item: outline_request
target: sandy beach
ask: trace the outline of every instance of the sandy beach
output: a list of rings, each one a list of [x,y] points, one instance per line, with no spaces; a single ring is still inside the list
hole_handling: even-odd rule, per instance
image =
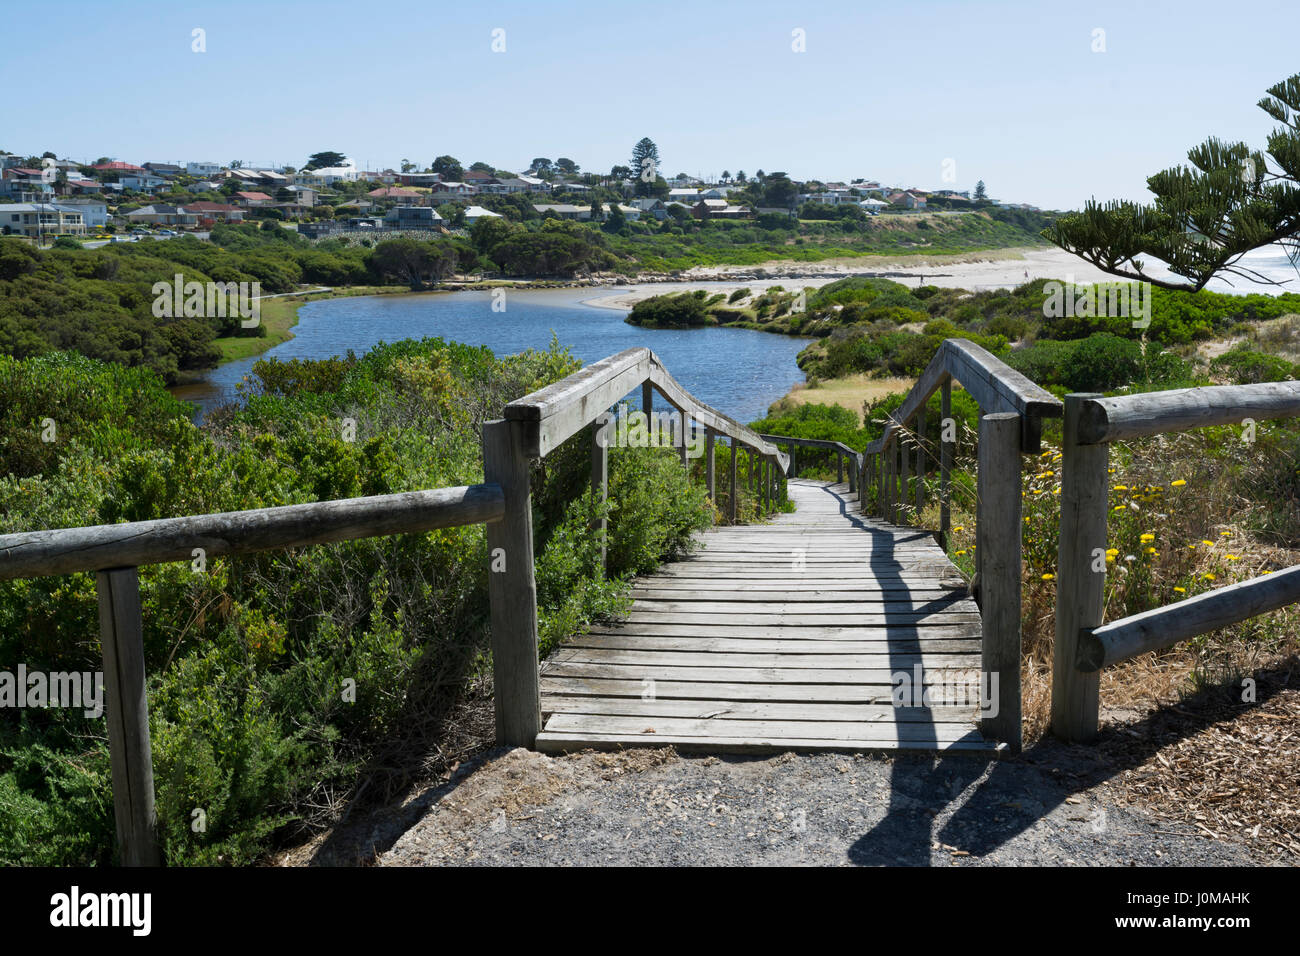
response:
[[[680,280],[639,283],[594,295],[584,304],[627,311],[636,302],[654,295],[700,289],[729,292],[739,287],[760,290],[776,285],[816,288],[850,275],[885,274],[890,279],[912,287],[927,285],[964,288],[973,291],[1010,288],[1039,277],[1084,282],[1114,281],[1114,277],[1058,248],[1017,248],[946,256],[860,257],[812,262],[774,261],[758,266],[722,266],[693,269],[683,273]]]

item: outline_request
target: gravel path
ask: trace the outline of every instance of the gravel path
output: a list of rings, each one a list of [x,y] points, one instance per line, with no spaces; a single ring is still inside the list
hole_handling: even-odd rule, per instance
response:
[[[406,805],[404,818],[419,818],[377,858],[381,865],[908,865],[931,866],[1010,865],[1246,865],[1266,862],[1240,843],[1210,839],[1187,827],[1153,819],[1135,808],[1119,807],[1107,792],[1103,773],[1080,750],[1046,743],[1020,758],[990,762],[968,756],[781,755],[769,758],[679,756],[666,749],[552,757],[520,750],[492,751],[460,767],[451,780]]]

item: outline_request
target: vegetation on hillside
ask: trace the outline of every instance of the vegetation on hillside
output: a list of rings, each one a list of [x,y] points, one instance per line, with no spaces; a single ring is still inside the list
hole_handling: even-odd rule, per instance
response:
[[[381,742],[436,740],[451,710],[468,694],[482,694],[489,679],[484,528],[473,526],[283,552],[140,569],[159,827],[172,864],[241,864],[255,859],[278,842],[332,821],[346,799],[382,768],[367,766]],[[382,345],[361,358],[257,364],[246,407],[219,412],[198,429],[152,369],[104,363],[63,351],[0,362],[0,533],[243,509],[481,482],[480,429],[506,402],[572,372],[578,363],[557,348],[498,359],[485,349],[427,340]],[[543,653],[595,616],[616,615],[625,605],[625,580],[686,546],[691,533],[712,521],[711,507],[668,448],[611,448],[607,579],[598,569],[599,537],[588,530],[599,509],[589,490],[589,449],[578,440],[551,454],[534,476],[537,582]],[[6,709],[0,715],[0,864],[105,864],[113,859],[113,824],[105,724],[70,709]],[[0,585],[0,659],[47,671],[100,669],[97,634],[94,575],[76,574]],[[54,419],[56,441],[41,441],[44,419]],[[194,810],[203,810],[207,829],[193,830]]]

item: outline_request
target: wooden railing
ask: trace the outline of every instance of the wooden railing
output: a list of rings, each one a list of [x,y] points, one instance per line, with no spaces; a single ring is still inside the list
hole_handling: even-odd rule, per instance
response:
[[[866,447],[858,487],[862,508],[894,523],[903,523],[913,501],[918,521],[925,503],[927,460],[925,408],[933,393],[942,391],[939,430],[939,541],[945,548],[950,527],[950,474],[957,436],[951,413],[951,385],[955,381],[971,395],[980,408],[977,468],[975,574],[970,587],[981,609],[983,674],[997,674],[998,701],[994,715],[983,720],[983,732],[1019,750],[1022,742],[1020,676],[1021,638],[1021,455],[1039,451],[1043,418],[1061,416],[1061,402],[981,347],[965,339],[945,340],[898,410],[892,414],[881,438]],[[911,464],[915,464],[915,478],[909,487]]]
[[[1098,729],[1100,669],[1113,664],[1300,601],[1300,566],[1207,592],[1187,600],[1103,624],[1107,540],[1109,443],[1187,429],[1300,416],[1300,381],[1237,386],[1214,386],[1106,398],[1096,394],[1070,394],[1065,403],[1052,706],[1052,726],[1055,734],[1069,741],[1090,741]]]
[[[859,475],[862,467],[863,455],[842,442],[820,439],[798,438],[781,435],[763,434],[759,436],[776,445],[786,444],[789,463],[788,478],[797,477],[796,447],[806,447],[830,452],[836,462],[837,483],[843,483],[846,470],[846,462],[850,493],[856,493]]]
[[[673,379],[650,348],[632,348],[593,364],[558,382],[507,405],[502,419],[484,424],[483,436],[485,478],[502,486],[505,498],[505,517],[487,528],[488,555],[503,557],[502,569],[489,577],[498,744],[532,748],[541,726],[536,597],[528,473],[529,461],[544,457],[582,429],[593,425],[592,488],[603,497],[607,482],[608,409],[639,386],[642,392],[642,411],[652,414],[654,391],[664,398],[680,417],[679,449],[683,465],[688,467],[686,425],[691,419],[706,428],[706,457],[711,460],[714,441],[720,435],[728,437],[732,447],[730,471],[730,516],[736,520],[737,459],[743,446],[760,458],[761,499],[765,508],[775,502],[777,481],[784,475],[789,461],[778,449],[741,424],[695,399]],[[706,479],[712,485],[712,469],[706,461]]]
[[[497,739],[500,744],[532,747],[540,726],[539,665],[529,467],[579,431],[593,425],[592,488],[600,497],[606,493],[609,436],[608,407],[641,385],[643,409],[651,411],[652,391],[657,391],[681,414],[680,445],[683,464],[688,464],[685,425],[693,419],[708,430],[709,490],[713,495],[712,460],[715,437],[726,436],[732,444],[730,518],[736,518],[738,452],[748,447],[762,510],[773,508],[789,460],[775,446],[683,390],[649,349],[637,347],[610,357],[505,407],[504,417],[483,427],[484,484],[215,514],[0,535],[0,580],[96,572],[112,783],[120,858],[125,865],[159,864],[138,567],[212,558],[485,523],[491,568],[489,589],[494,665]]]

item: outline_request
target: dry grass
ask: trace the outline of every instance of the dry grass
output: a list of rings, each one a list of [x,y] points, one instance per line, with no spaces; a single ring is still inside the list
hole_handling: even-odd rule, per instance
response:
[[[770,414],[783,414],[805,404],[839,405],[857,415],[859,425],[863,424],[864,403],[871,402],[892,394],[909,391],[915,383],[915,379],[898,377],[876,378],[863,373],[843,378],[825,380],[812,385],[800,384],[771,408]]]

